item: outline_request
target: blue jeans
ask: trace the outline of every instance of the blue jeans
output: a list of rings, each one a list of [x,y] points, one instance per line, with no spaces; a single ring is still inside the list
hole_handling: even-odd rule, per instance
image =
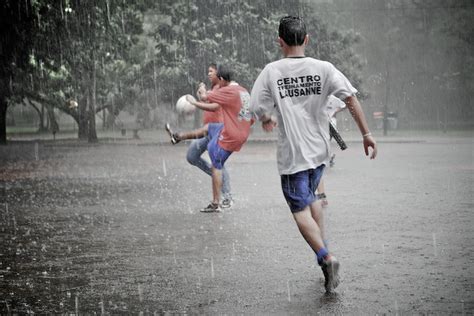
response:
[[[203,153],[207,150],[208,144],[210,140],[207,136],[205,137],[193,140],[190,145],[187,152],[187,161],[191,164],[197,167],[203,171],[207,174],[211,176],[212,174],[211,167],[210,163],[205,160],[201,157]],[[224,165],[222,172],[222,190],[223,198],[231,198],[231,191],[229,175]]]

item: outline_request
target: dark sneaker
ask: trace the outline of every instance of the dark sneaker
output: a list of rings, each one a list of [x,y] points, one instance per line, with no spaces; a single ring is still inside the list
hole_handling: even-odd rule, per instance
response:
[[[231,206],[235,203],[234,202],[232,198],[226,198],[222,200],[221,207],[224,208],[228,208],[233,207]]]
[[[169,135],[171,140],[171,142],[173,145],[178,143],[181,140],[177,137],[177,133],[175,133],[173,132],[169,123],[166,123],[165,128]]]
[[[215,212],[220,212],[221,210],[220,206],[219,204],[211,203],[208,206],[200,210],[200,212],[208,213]]]
[[[330,256],[328,259],[324,260],[321,266],[325,279],[325,288],[327,293],[331,293],[339,284],[339,276],[338,272],[339,268],[340,265],[338,261],[334,256]]]

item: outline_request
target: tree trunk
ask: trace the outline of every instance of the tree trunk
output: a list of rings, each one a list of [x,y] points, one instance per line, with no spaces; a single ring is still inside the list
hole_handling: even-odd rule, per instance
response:
[[[93,143],[99,142],[98,141],[96,130],[96,123],[95,119],[96,109],[96,66],[94,50],[91,50],[91,61],[92,65],[91,78],[91,86],[89,90],[90,91],[89,104],[89,111],[88,109],[89,117],[88,142]]]
[[[80,113],[77,121],[78,127],[78,138],[81,140],[87,140],[88,138],[88,116],[87,111],[84,111]]]
[[[38,132],[43,132],[47,130],[44,124],[44,106],[45,105],[41,104],[41,109],[34,103],[30,99],[26,99],[25,104],[28,105],[29,105],[37,112],[39,120]]]
[[[47,105],[47,112],[50,124],[50,130],[52,133],[54,137],[59,130],[59,126],[57,122],[56,118],[54,114],[54,108],[53,106]]]
[[[44,122],[45,118],[45,107],[42,103],[41,108],[41,110],[39,114],[40,118],[40,124],[39,129],[41,132],[46,131],[46,127]]]

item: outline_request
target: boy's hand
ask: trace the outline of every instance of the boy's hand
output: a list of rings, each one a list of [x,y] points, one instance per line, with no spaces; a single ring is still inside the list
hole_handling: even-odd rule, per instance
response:
[[[271,117],[265,117],[264,121],[263,119],[262,122],[262,127],[265,132],[272,132],[274,127],[278,126],[277,125],[276,118],[273,116],[269,116]]]
[[[364,150],[367,157],[369,154],[369,147],[373,148],[372,149],[372,152],[370,156],[370,159],[375,159],[375,158],[377,155],[377,145],[374,138],[370,135],[363,137],[363,142]]]
[[[202,100],[202,96],[206,93],[206,86],[202,81],[198,86],[197,95],[199,100]]]

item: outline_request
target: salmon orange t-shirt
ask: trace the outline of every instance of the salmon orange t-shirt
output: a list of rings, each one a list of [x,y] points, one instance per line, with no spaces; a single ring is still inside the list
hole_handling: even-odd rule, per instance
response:
[[[210,123],[223,123],[223,117],[222,108],[220,108],[215,111],[204,111],[203,116],[203,121],[204,125]],[[212,91],[214,91],[220,88],[219,87],[217,84],[212,87]],[[211,92],[211,91],[208,91],[208,95]]]
[[[238,85],[229,85],[212,91],[208,95],[208,102],[217,103],[221,106],[224,126],[220,136],[218,144],[224,149],[230,151],[239,151],[244,143],[245,143],[250,133],[250,128],[253,123],[252,116],[249,110],[250,95],[246,89]]]

